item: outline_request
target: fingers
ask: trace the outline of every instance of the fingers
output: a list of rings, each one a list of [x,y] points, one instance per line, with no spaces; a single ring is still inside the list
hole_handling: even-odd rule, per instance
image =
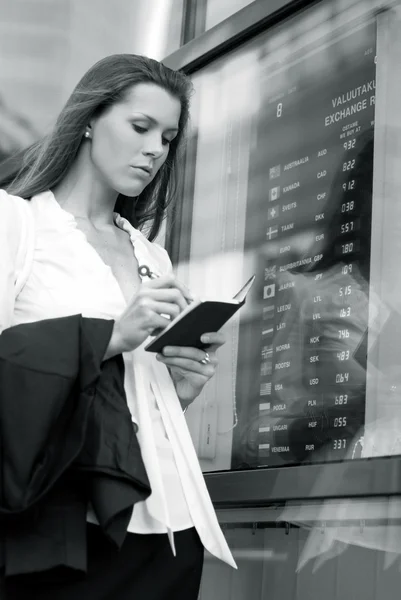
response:
[[[205,351],[194,347],[176,346],[166,346],[163,350],[160,356],[168,359],[175,358],[188,360],[187,359],[203,364],[200,362],[205,359]],[[201,336],[201,342],[210,344],[207,349],[207,354],[209,358],[208,364],[215,366],[218,364],[218,361],[215,350],[225,343],[225,336],[220,332],[212,332]]]
[[[164,302],[160,301],[150,300],[149,303],[149,308],[155,313],[159,315],[169,315],[170,319],[172,320],[179,315],[181,311],[179,306],[172,302]],[[170,321],[167,322],[170,323]]]
[[[215,373],[217,361],[210,356],[210,363],[205,365],[196,359],[178,356],[166,356],[162,354],[157,354],[156,359],[169,367],[174,367],[182,369],[185,371],[200,374],[208,378],[212,377]],[[202,358],[205,354],[203,351]]]
[[[157,335],[167,327],[170,324],[171,320],[165,317],[160,314],[154,313],[149,319],[146,327],[148,334],[153,336]]]
[[[205,357],[205,351],[197,348],[192,347],[178,346],[166,346],[163,350],[163,356],[171,357],[172,356],[191,359],[197,361],[202,361]],[[211,362],[217,363],[217,359],[216,355],[208,350],[209,357]]]
[[[206,333],[201,336],[201,342],[208,345],[208,353],[215,351],[220,347],[226,342],[225,336],[221,331],[215,332]]]
[[[188,301],[179,288],[175,286],[171,287],[161,287],[155,288],[150,285],[154,281],[142,285],[136,297],[144,299],[149,298],[161,302],[166,302],[176,304],[180,312],[188,307]]]
[[[171,288],[177,289],[185,300],[187,304],[193,301],[194,297],[186,285],[179,281],[172,275],[165,275],[158,278],[149,281],[143,284],[145,286],[152,289]]]
[[[158,289],[156,288],[172,287],[175,283],[175,277],[172,275],[164,275],[162,276],[145,282],[141,285],[151,288],[153,288]]]
[[[188,307],[188,303],[191,296],[185,286],[177,282],[173,275],[167,275],[142,284],[123,312],[118,318],[118,326],[124,346],[130,349],[135,349],[145,340],[148,335],[153,335],[162,330],[179,314]]]
[[[183,347],[167,346],[163,349],[162,354],[163,358],[174,358],[194,361],[200,364],[204,364],[201,361],[205,359],[206,354],[205,351],[196,348],[190,347]],[[207,354],[209,358],[208,364],[215,366],[218,364],[218,360],[216,354],[208,349]]]

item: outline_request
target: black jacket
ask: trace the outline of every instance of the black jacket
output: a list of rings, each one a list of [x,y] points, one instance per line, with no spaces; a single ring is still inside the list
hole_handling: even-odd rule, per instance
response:
[[[73,575],[81,576],[86,570],[86,516],[89,501],[105,534],[119,547],[123,542],[134,504],[150,495],[150,488],[124,392],[124,364],[121,355],[101,362],[112,334],[113,320],[89,319],[75,315],[15,326],[3,331],[0,337],[0,563],[6,577],[23,575],[55,579]]]

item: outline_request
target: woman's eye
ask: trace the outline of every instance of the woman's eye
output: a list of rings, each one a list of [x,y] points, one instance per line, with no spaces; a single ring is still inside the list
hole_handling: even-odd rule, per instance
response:
[[[171,140],[164,138],[162,138],[162,141],[163,145],[167,145],[171,144]]]
[[[138,125],[134,124],[133,127],[136,132],[140,134],[143,134],[147,132],[147,129]]]

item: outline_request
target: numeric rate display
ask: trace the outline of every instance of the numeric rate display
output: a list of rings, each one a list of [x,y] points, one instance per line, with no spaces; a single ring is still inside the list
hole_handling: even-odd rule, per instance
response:
[[[256,312],[259,316],[251,324],[241,324],[237,381],[241,403],[239,407],[239,424],[234,434],[232,467],[277,465],[338,460],[348,455],[354,439],[363,431],[365,411],[366,363],[354,357],[368,326],[369,283],[376,61],[376,29],[374,22],[306,53],[304,58],[288,61],[266,74],[262,106],[255,121],[255,140],[248,196],[245,250],[255,253],[258,269],[259,298]],[[246,365],[250,376],[240,381]]]

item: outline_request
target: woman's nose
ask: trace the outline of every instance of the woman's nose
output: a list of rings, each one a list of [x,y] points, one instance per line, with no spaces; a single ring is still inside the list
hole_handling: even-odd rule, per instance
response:
[[[152,135],[148,138],[144,144],[142,150],[143,154],[148,156],[150,155],[156,158],[162,155],[164,151],[162,140],[161,136]]]

